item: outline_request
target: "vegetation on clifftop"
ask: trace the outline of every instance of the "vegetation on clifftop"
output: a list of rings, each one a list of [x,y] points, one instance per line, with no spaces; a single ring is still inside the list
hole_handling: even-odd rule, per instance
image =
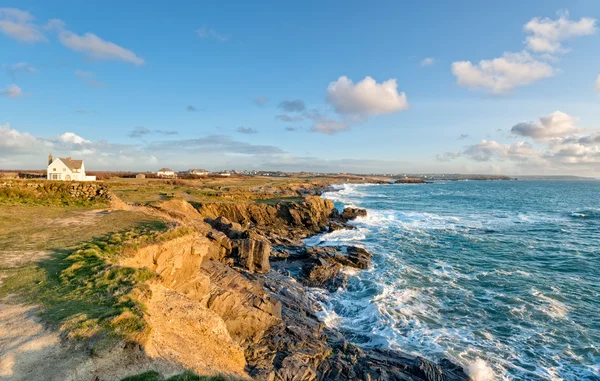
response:
[[[147,328],[143,318],[144,306],[138,299],[146,290],[145,282],[156,275],[148,269],[136,269],[117,265],[118,258],[123,255],[133,254],[139,247],[182,234],[178,230],[167,231],[168,227],[164,222],[155,220],[141,223],[132,228],[116,233],[110,233],[83,244],[75,250],[56,250],[49,257],[22,267],[3,269],[4,277],[0,286],[0,299],[14,294],[18,299],[40,306],[39,315],[44,321],[60,328],[68,337],[76,339],[88,339],[93,342],[95,350],[120,339],[134,340],[143,336]]]
[[[82,207],[89,206],[107,206],[110,200],[108,189],[105,184],[96,182],[70,182],[39,180],[11,180],[9,181],[0,182],[0,205],[44,205],[67,206],[78,206]]]

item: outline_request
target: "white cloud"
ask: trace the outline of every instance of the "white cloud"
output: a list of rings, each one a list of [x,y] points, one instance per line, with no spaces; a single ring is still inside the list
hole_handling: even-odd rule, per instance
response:
[[[50,31],[55,31],[59,32],[65,30],[66,26],[65,22],[59,19],[50,19],[43,28]]]
[[[223,42],[228,41],[229,37],[219,33],[213,28],[205,25],[200,28],[196,30],[198,37],[203,39],[210,38],[214,39],[218,41]]]
[[[5,96],[11,98],[17,98],[23,96],[23,94],[22,89],[18,86],[13,84],[9,86],[3,90],[0,91],[0,96]]]
[[[24,149],[30,147],[36,143],[37,139],[33,136],[27,133],[22,133],[16,130],[10,128],[10,124],[6,123],[5,125],[0,125],[0,148],[10,151]]]
[[[314,123],[310,131],[322,133],[329,135],[332,135],[349,130],[350,129],[349,125],[343,122],[324,117],[319,117],[314,119]]]
[[[595,83],[595,87],[597,91],[600,91],[600,73],[597,78]]]
[[[15,64],[10,65],[6,64],[3,64],[2,67],[5,71],[9,77],[10,77],[14,80],[16,77],[18,73],[36,73],[38,72],[35,68],[28,64],[24,62],[20,62]]]
[[[468,61],[461,61],[452,63],[452,72],[457,78],[457,85],[473,89],[486,89],[495,94],[506,92],[518,87],[528,85],[539,80],[554,76],[557,72],[553,67],[546,63],[536,60],[528,52],[514,53],[507,52],[501,57],[490,60],[483,60],[475,65]]]
[[[27,12],[12,8],[0,8],[0,32],[1,32],[19,41],[29,43],[33,43],[42,41],[46,41],[45,36],[40,32],[38,28],[33,22],[34,19],[32,15]]]
[[[539,157],[541,155],[528,143],[523,141],[510,144],[502,144],[496,141],[481,140],[483,141],[481,143],[469,146],[465,149],[464,154],[473,160],[482,162],[494,159],[501,160],[524,161],[533,160]]]
[[[55,140],[59,142],[77,145],[92,144],[92,142],[81,137],[72,132],[67,132],[57,136]]]
[[[458,152],[446,152],[441,154],[436,155],[436,160],[442,162],[446,162],[451,161],[460,157],[462,153]]]
[[[144,64],[144,59],[140,58],[133,52],[111,42],[106,41],[96,35],[91,33],[87,33],[81,36],[71,31],[63,31],[59,33],[59,39],[63,45],[73,50],[87,55],[92,58],[104,60],[117,60],[132,63],[136,65],[140,65]]]
[[[581,131],[581,129],[576,126],[578,119],[560,111],[556,111],[548,115],[540,117],[540,122],[522,122],[512,127],[511,132],[517,135],[528,137],[535,139],[544,139],[560,137],[564,137],[570,134]]]
[[[586,17],[582,18],[578,21],[570,20],[568,12],[559,13],[559,18],[555,20],[548,18],[541,18],[537,17],[532,19],[524,26],[524,30],[531,35],[526,38],[526,44],[529,49],[537,53],[548,53],[553,54],[565,52],[561,45],[561,42],[574,37],[594,34],[597,31],[595,19]]]
[[[434,64],[436,62],[435,58],[429,57],[422,59],[421,64],[422,67],[430,66]]]
[[[398,93],[396,79],[390,79],[379,84],[372,78],[369,75],[355,85],[347,76],[342,76],[336,81],[329,84],[327,91],[327,101],[333,105],[336,112],[341,114],[356,115],[376,115],[392,113],[408,109],[409,107],[406,96],[404,92]]]

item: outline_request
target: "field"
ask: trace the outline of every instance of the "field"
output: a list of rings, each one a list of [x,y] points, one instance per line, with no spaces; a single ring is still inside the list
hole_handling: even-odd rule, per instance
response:
[[[349,176],[324,176],[312,177],[308,176],[286,177],[233,177],[229,178],[209,177],[192,180],[131,179],[115,178],[106,181],[110,188],[121,200],[131,203],[148,203],[175,198],[182,198],[193,204],[205,202],[225,202],[263,200],[263,202],[274,203],[281,199],[298,200],[301,194],[325,187],[331,184],[350,182],[363,182],[386,181],[386,179],[373,177],[369,178],[347,175]]]

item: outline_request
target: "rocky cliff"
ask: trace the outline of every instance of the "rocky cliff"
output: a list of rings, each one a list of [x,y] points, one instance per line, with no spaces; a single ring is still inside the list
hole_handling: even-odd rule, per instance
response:
[[[196,210],[184,201],[174,200],[155,206],[156,210],[191,228],[185,236],[140,249],[133,255],[123,260],[124,266],[149,268],[159,274],[144,299],[150,312],[147,319],[153,331],[144,346],[148,354],[163,354],[189,368],[201,371],[211,364],[226,373],[261,380],[407,380],[434,381],[467,379],[462,369],[446,361],[438,364],[396,351],[366,350],[352,345],[339,333],[324,326],[316,317],[317,305],[306,291],[305,285],[333,290],[345,285],[344,267],[365,268],[370,265],[370,253],[357,247],[306,248],[298,239],[326,230],[332,221],[343,229],[346,220],[365,213],[354,210],[341,215],[335,209],[331,201],[311,196],[298,203],[280,203],[273,205],[246,203],[203,204]],[[166,322],[182,322],[178,330]]]

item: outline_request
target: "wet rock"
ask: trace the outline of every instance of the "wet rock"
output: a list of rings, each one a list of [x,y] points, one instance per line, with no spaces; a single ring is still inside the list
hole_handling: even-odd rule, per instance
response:
[[[347,221],[356,219],[358,217],[363,217],[367,215],[367,211],[364,209],[350,207],[346,207],[341,214],[341,219]]]
[[[321,287],[333,292],[347,284],[347,277],[342,272],[343,266],[339,263],[328,258],[320,257],[309,261],[309,262],[302,267],[302,276],[301,281],[306,285],[310,287]]]
[[[365,249],[361,247],[355,246],[350,246],[345,249],[345,255],[337,256],[336,255],[336,259],[343,265],[360,269],[364,269],[370,266],[372,255]]]

